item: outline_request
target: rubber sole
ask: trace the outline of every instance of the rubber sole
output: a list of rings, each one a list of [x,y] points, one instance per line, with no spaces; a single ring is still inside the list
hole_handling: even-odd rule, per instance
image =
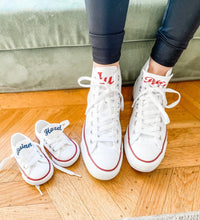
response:
[[[40,180],[32,180],[26,177],[22,171],[21,172],[21,168],[20,171],[22,175],[22,179],[23,177],[24,181],[31,185],[41,185],[45,183],[51,179],[54,173],[54,168],[51,162],[50,165],[50,170],[48,174],[48,176],[47,174],[44,178],[40,178]]]
[[[74,140],[70,139],[72,143],[76,146],[76,152],[75,154],[71,159],[64,161],[59,160],[53,156],[53,154],[47,149],[48,148],[44,146],[45,149],[51,157],[52,161],[58,165],[62,167],[68,167],[73,165],[78,159],[80,155],[80,149],[78,144]],[[40,143],[40,139],[38,134],[36,132],[36,137],[39,143]]]
[[[78,159],[80,155],[80,149],[78,145],[75,141],[71,140],[72,141],[75,146],[76,144],[76,151],[73,157],[70,159],[66,161],[57,160],[49,151],[45,146],[45,148],[47,152],[51,155],[52,161],[56,163],[58,165],[62,167],[69,167],[73,165]]]
[[[167,136],[166,138],[163,149],[162,153],[159,156],[155,161],[151,162],[144,162],[135,157],[130,148],[128,140],[128,128],[127,130],[124,139],[124,146],[126,158],[127,158],[128,162],[132,168],[138,171],[143,172],[151,172],[157,168],[160,164],[164,157],[166,149],[167,143]]]
[[[122,164],[123,156],[123,144],[121,144],[121,154],[119,160],[119,162],[115,169],[109,170],[104,170],[97,167],[93,162],[89,156],[87,151],[84,139],[83,134],[84,131],[82,133],[81,148],[81,152],[84,163],[89,173],[95,178],[101,180],[110,180],[117,176],[117,175],[119,172]],[[82,129],[84,130],[84,128]]]

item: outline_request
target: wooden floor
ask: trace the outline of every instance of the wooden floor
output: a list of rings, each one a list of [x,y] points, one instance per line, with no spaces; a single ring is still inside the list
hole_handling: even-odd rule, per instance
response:
[[[60,219],[93,219],[97,220],[118,219],[125,217],[129,217],[170,213],[191,211],[200,209],[200,81],[191,82],[171,83],[169,87],[180,91],[182,95],[181,103],[176,107],[167,111],[172,122],[168,126],[168,145],[165,158],[157,170],[148,174],[141,173],[134,170],[129,166],[125,157],[123,163],[120,173],[114,180],[106,182],[97,180],[89,175],[84,165],[81,157],[70,169],[82,175],[82,178],[73,177],[56,170],[52,179],[47,183],[40,187],[45,195],[41,197],[37,190],[24,182],[14,160],[10,160],[6,165],[4,170],[0,172],[0,220],[33,219],[51,219],[55,220]],[[65,130],[66,134],[80,143],[81,131],[85,116],[86,98],[88,90],[67,90],[65,91],[35,92],[30,93],[0,94],[0,160],[11,154],[10,137],[14,132],[21,132],[32,138],[35,142],[34,126],[35,122],[40,119],[44,119],[50,122],[60,122],[68,118],[72,124]],[[132,87],[124,87],[122,92],[125,100],[125,110],[121,114],[121,120],[123,135],[124,135],[131,114],[132,94]],[[168,98],[170,103],[177,98],[175,94]]]

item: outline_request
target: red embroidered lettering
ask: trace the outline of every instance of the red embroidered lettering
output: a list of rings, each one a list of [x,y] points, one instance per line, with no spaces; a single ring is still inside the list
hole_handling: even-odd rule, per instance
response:
[[[102,72],[98,72],[98,73],[100,80],[102,80],[106,83],[100,83],[103,84],[107,83],[111,85],[112,84],[114,83],[112,76],[109,77],[109,79],[106,77],[103,78],[102,76]]]
[[[147,83],[151,83],[153,86],[154,84],[161,85],[163,87],[167,86],[166,85],[166,82],[164,81],[157,80],[157,81],[152,77],[145,77],[145,78],[144,82]]]

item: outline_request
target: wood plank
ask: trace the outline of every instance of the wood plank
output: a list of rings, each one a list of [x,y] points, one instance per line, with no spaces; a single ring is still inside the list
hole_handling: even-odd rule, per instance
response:
[[[23,180],[14,160],[9,161],[0,173],[0,219],[22,219],[22,213],[25,219],[45,219],[119,219],[124,217],[128,217],[186,211],[198,210],[200,207],[200,177],[199,173],[200,165],[200,117],[199,110],[200,99],[199,95],[200,81],[191,82],[170,83],[169,87],[180,91],[183,97],[180,104],[175,108],[167,110],[172,123],[168,124],[168,145],[165,157],[158,169],[150,174],[142,173],[133,170],[129,165],[125,157],[119,175],[114,179],[110,181],[99,181],[90,176],[85,167],[81,158],[69,169],[82,175],[81,179],[64,174],[56,169],[54,176],[48,183],[41,187],[45,195],[42,198],[35,188],[26,184]],[[83,123],[85,119],[86,100],[88,89],[84,90],[74,90],[5,94],[0,94],[0,160],[7,156],[11,153],[10,142],[10,136],[16,132],[21,132],[25,134],[35,141],[34,125],[37,120],[42,119],[52,122],[60,122],[64,120],[69,119],[71,123],[64,132],[80,144]],[[125,110],[121,114],[122,133],[125,133],[132,111],[132,87],[123,87],[122,91],[125,101]],[[173,94],[168,96],[169,103],[177,99]],[[42,209],[42,213],[37,211]],[[51,206],[52,210],[48,211]]]
[[[71,89],[67,90],[47,91],[34,92],[18,93],[4,93],[0,95],[0,109],[27,108],[42,107],[47,106],[51,107],[56,106],[60,106],[83,104],[87,104],[87,96],[89,89]],[[132,100],[132,92],[133,88],[131,87],[122,87],[122,92],[124,96],[124,100]]]
[[[199,87],[200,89],[200,80],[198,81],[189,82]]]
[[[194,115],[190,113],[186,107],[185,109],[184,102],[183,104],[181,100],[181,103],[177,106],[174,108],[170,109],[166,109],[166,111],[170,119],[170,124],[167,125],[167,127],[168,129],[173,128],[177,128],[194,127],[200,127],[200,120]]]
[[[21,205],[23,206],[15,206],[0,208],[0,212],[1,220],[33,220],[37,219],[48,220],[61,220],[61,218],[59,214],[55,208],[52,203],[46,203],[44,204],[26,205],[27,206]]]
[[[194,210],[200,210],[200,175],[198,175],[198,177],[196,185],[196,190],[195,191],[193,204],[192,209],[192,210],[196,211]]]
[[[4,207],[19,206],[24,205],[24,206],[32,204],[42,204],[51,202],[51,200],[48,195],[47,192],[43,186],[41,186],[41,189],[43,193],[43,196],[41,196],[37,189],[35,187],[28,184],[24,181],[23,180],[19,182],[16,182],[0,183],[0,208]]]
[[[134,216],[141,216],[154,215],[161,214],[162,212],[163,204],[164,206],[166,196],[168,192],[168,188],[170,181],[172,173],[172,169],[163,169],[161,170],[157,170],[144,176],[145,179],[140,196],[138,199],[138,202],[136,207],[134,211]]]
[[[106,181],[100,181],[94,178],[90,175],[86,169],[84,164],[82,158],[79,160],[79,164],[74,165],[72,170],[82,175],[82,178],[70,178],[70,182],[74,187],[79,195],[80,199],[91,215],[93,219],[98,220],[104,219],[106,220],[123,218],[125,216],[123,212],[115,201],[115,197],[114,199],[110,194],[110,191],[106,191],[104,186],[108,182]],[[119,182],[121,178],[120,179],[120,175],[115,178],[114,179],[109,181],[109,182],[114,184]]]
[[[166,168],[180,167],[193,166],[200,166],[200,147],[199,149],[200,143],[200,127],[195,127],[197,128],[185,128],[173,129],[169,129],[168,134],[169,134],[167,147],[166,154],[162,162],[159,167],[159,169]],[[192,136],[192,141],[191,139]]]
[[[183,148],[182,147],[196,146],[200,144],[200,127],[188,127],[190,128],[185,127],[184,128],[168,129],[168,145],[170,148],[177,147]]]
[[[78,89],[74,90],[69,90],[48,91],[35,92],[21,93],[13,93],[1,94],[0,97],[0,105],[1,109],[18,108],[30,108],[39,107],[43,108],[45,106],[50,106],[48,107],[63,105],[61,106],[68,105],[73,105],[78,103],[81,104],[86,104],[87,100],[86,101],[87,94],[89,90],[87,89]]]
[[[200,166],[200,152],[199,145],[195,145],[197,146],[187,147],[182,147],[184,148],[178,147],[171,148],[169,147],[167,148],[165,156],[163,160],[158,168],[159,169],[167,168],[180,167],[181,167]]]
[[[194,201],[197,184],[197,180],[199,175],[199,167],[191,167],[189,168],[174,168],[168,191],[166,196],[165,203],[163,207],[162,213],[170,213],[185,212],[192,211],[193,209],[193,201]]]
[[[54,174],[54,181],[49,182],[44,185],[54,205],[60,214],[63,220],[64,219],[93,219],[91,215],[85,206],[84,202],[80,197],[79,193],[77,191],[70,182],[70,178],[73,178],[78,180],[76,181],[80,181],[78,177],[72,177],[58,171]],[[85,192],[81,190],[80,194]]]
[[[114,180],[110,181],[103,182],[104,187],[111,196],[113,200],[120,208],[123,212],[125,217],[130,216],[135,216],[134,210],[135,211],[137,205],[138,199],[140,196],[142,189],[144,183],[146,179],[146,174],[135,171],[128,163],[124,155],[122,167],[120,172],[116,178]]]
[[[198,119],[200,119],[200,113],[199,115],[200,109],[200,101],[199,103],[200,97],[200,91],[199,86],[192,82],[193,83],[187,83],[183,84],[183,83],[178,84],[178,88],[181,92],[182,98],[181,105],[190,113]]]
[[[68,90],[46,91],[35,92],[17,93],[4,93],[0,95],[0,107],[1,109],[20,108],[31,108],[38,107],[51,106],[49,107],[63,105],[61,106],[80,104],[87,104],[87,96],[89,89],[70,89]],[[132,101],[133,99],[132,95],[133,93],[133,87],[131,86],[125,86],[123,87],[122,88],[122,93],[124,97],[124,101]],[[170,87],[175,88],[177,87],[177,83],[170,83]]]

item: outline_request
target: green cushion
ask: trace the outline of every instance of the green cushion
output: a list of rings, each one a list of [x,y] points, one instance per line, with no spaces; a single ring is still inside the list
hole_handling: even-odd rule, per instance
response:
[[[91,46],[86,46],[84,47],[68,47],[46,48],[40,49],[20,50],[0,51],[0,92],[28,91],[45,90],[57,89],[76,88],[78,87],[77,80],[81,75],[91,75],[92,64],[91,59]],[[145,42],[136,42],[124,43],[122,50],[121,67],[123,80],[123,84],[132,84],[135,80],[142,66],[147,59],[154,41],[149,41]],[[186,50],[174,69],[174,76],[171,81],[189,80],[200,79],[199,69],[200,70],[199,54],[200,46],[198,41],[194,40],[190,43],[187,52]]]
[[[68,46],[78,46],[89,45],[88,28],[84,0],[30,0],[26,1],[18,0],[13,0],[11,1],[1,1],[0,6],[0,50],[23,49]],[[127,17],[126,28],[126,33],[124,42],[141,41],[145,41],[155,39],[155,35],[156,31],[160,25],[167,1],[165,0],[131,0],[130,3]],[[200,28],[195,36],[196,37],[200,37]]]
[[[58,89],[74,88],[78,87],[77,80],[81,75],[91,75],[92,64],[91,47],[89,43],[88,30],[84,0],[27,0],[14,0],[10,1],[0,1],[0,92],[28,91]],[[122,50],[122,55],[120,63],[122,71],[123,84],[129,84],[134,82],[142,66],[148,57],[155,40],[155,33],[160,25],[167,1],[165,0],[130,0],[130,4],[126,24],[126,33]],[[174,69],[173,81],[200,79],[200,40],[200,30],[199,28],[188,48],[183,54]]]

